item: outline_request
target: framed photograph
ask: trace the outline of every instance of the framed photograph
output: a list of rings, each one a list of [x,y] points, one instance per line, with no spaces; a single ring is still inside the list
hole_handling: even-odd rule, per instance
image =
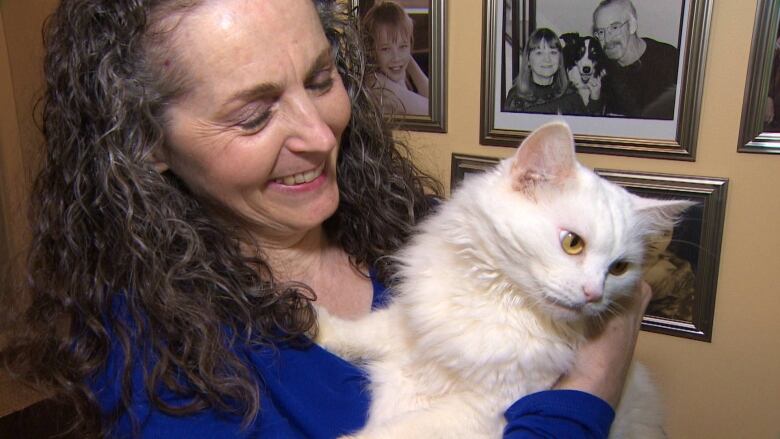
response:
[[[758,0],[755,23],[743,105],[742,118],[738,151],[754,153],[780,153],[780,25],[780,0]]]
[[[625,188],[636,195],[658,198],[691,200],[697,203],[686,211],[670,237],[651,251],[648,257],[645,279],[653,288],[654,298],[649,305],[642,324],[644,330],[711,342],[721,245],[724,221],[728,180],[723,178],[644,173],[595,169],[599,175]]]
[[[475,156],[471,155],[453,154],[451,164],[451,170],[450,191],[454,190],[461,182],[465,180],[471,175],[482,172],[495,166],[499,162],[498,158]]]
[[[653,289],[655,298],[650,304],[642,323],[642,328],[649,331],[704,341],[711,342],[721,243],[723,230],[728,179],[719,178],[631,172],[597,169],[599,175],[640,196],[671,199],[686,199],[695,201],[696,205],[688,209],[672,233],[657,241],[648,255],[645,279]],[[466,155],[452,154],[451,190],[474,173],[482,172],[498,163],[498,159]]]
[[[484,0],[484,21],[481,102],[481,144],[515,147],[533,129],[553,118],[564,119],[573,128],[579,152],[599,153],[695,161],[695,155],[712,0],[634,0],[627,2],[573,2],[566,0]]]
[[[417,131],[446,132],[445,37],[445,0],[351,0],[360,31],[366,47],[368,64],[366,78],[366,85],[378,99],[386,116],[398,124],[400,128]]]

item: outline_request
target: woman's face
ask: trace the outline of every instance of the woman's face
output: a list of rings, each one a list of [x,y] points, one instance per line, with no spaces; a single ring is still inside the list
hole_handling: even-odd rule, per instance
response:
[[[339,198],[336,176],[336,163],[340,139],[351,115],[350,101],[335,66],[332,51],[310,0],[264,0],[260,1],[225,1],[207,2],[185,15],[175,31],[174,59],[166,62],[182,62],[190,83],[190,92],[167,109],[166,146],[156,154],[158,170],[170,169],[194,192],[220,208],[228,218],[259,238],[285,240],[317,227],[336,210]]]
[[[402,31],[398,29],[394,32],[390,32],[387,26],[378,26],[374,36],[374,49],[376,54],[376,58],[380,71],[387,77],[395,82],[401,82],[405,80],[406,74],[406,69],[411,57],[411,45],[409,36],[404,36]],[[396,38],[392,38],[393,34]]]
[[[545,41],[541,41],[538,47],[530,51],[529,56],[529,64],[534,82],[540,85],[548,85],[552,83],[554,75],[558,71],[560,63],[560,53],[559,49],[549,46]]]

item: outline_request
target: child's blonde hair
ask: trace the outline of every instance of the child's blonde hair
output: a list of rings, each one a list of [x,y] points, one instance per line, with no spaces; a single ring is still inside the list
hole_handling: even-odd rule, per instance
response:
[[[400,38],[408,38],[411,44],[413,37],[413,24],[412,20],[403,8],[397,3],[393,1],[383,1],[376,4],[369,9],[361,20],[361,32],[363,36],[363,40],[371,53],[370,60],[374,65],[375,57],[373,50],[376,36],[378,31],[382,28],[384,28],[390,40],[396,41]]]

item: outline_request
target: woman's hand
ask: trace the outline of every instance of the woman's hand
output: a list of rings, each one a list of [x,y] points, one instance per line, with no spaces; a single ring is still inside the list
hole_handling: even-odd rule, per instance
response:
[[[619,403],[625,381],[632,359],[638,333],[644,312],[652,296],[651,287],[642,280],[637,292],[619,303],[623,306],[622,312],[609,318],[606,322],[590,334],[586,343],[579,349],[572,369],[557,382],[554,388],[561,389],[580,390],[602,398],[614,408]]]

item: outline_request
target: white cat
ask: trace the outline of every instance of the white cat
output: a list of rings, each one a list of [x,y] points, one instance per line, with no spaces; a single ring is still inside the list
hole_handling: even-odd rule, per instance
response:
[[[633,292],[640,277],[646,240],[671,228],[677,215],[691,203],[683,201],[665,201],[640,198],[599,177],[576,162],[573,137],[567,125],[555,121],[530,134],[513,157],[500,163],[494,170],[469,178],[440,209],[422,224],[419,232],[397,257],[402,266],[391,305],[354,322],[338,319],[321,310],[317,343],[348,360],[363,362],[370,376],[372,400],[367,425],[353,437],[378,438],[500,438],[505,424],[504,411],[521,396],[551,387],[571,366],[576,348],[582,341],[586,321],[605,313],[616,298]],[[660,401],[642,368],[632,367],[610,437],[650,438],[663,437]]]

